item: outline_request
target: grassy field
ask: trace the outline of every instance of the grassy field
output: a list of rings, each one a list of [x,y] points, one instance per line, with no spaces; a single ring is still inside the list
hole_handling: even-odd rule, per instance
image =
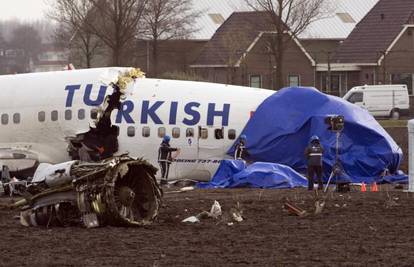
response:
[[[378,120],[382,127],[387,128],[403,127],[407,127],[407,120]]]

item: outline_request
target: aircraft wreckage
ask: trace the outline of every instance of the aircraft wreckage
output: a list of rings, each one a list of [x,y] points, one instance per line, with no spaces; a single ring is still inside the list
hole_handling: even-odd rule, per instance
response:
[[[112,125],[111,118],[112,111],[119,108],[129,85],[133,83],[135,79],[143,77],[143,73],[138,69],[131,69],[120,74],[116,81],[110,83],[114,93],[107,96],[103,105],[99,110],[95,124],[88,132],[79,134],[74,138],[68,139],[69,143],[68,151],[73,160],[56,165],[46,164],[40,164],[26,190],[23,194],[24,199],[14,203],[11,208],[21,208],[20,221],[24,226],[66,226],[81,225],[90,228],[108,225],[115,226],[140,226],[150,224],[157,216],[161,202],[162,192],[156,181],[155,176],[157,169],[148,162],[142,159],[134,159],[126,155],[117,157],[113,155],[118,151],[118,126]]]
[[[45,167],[41,164],[36,172],[32,182],[28,187],[23,200],[16,202],[12,208],[21,208],[20,221],[24,226],[67,226],[82,225],[88,228],[108,225],[117,226],[140,226],[150,224],[157,216],[161,201],[162,192],[157,183],[155,177],[157,169],[144,160],[138,159],[133,159],[128,156],[121,156],[107,159],[97,163],[92,163],[76,161],[71,161],[56,165],[46,165]]]

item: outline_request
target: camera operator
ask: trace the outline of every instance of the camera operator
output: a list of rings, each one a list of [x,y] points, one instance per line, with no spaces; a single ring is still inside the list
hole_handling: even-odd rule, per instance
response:
[[[307,159],[308,165],[307,171],[308,175],[308,190],[313,190],[314,184],[314,177],[316,174],[318,181],[318,190],[322,190],[323,188],[322,176],[323,172],[322,165],[322,157],[324,150],[321,144],[318,136],[312,136],[309,144],[306,148],[304,153]]]

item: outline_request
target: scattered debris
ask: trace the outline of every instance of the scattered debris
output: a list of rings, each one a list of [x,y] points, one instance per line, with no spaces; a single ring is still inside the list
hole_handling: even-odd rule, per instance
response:
[[[314,215],[318,215],[318,214],[322,213],[323,210],[325,206],[325,201],[324,201],[319,200],[315,201],[315,208]]]
[[[241,222],[244,220],[243,215],[242,217],[243,212],[240,207],[240,203],[238,201],[236,206],[232,208],[227,212],[223,213],[220,203],[218,201],[214,201],[214,202],[209,212],[208,211],[204,211],[200,213],[195,216],[191,216],[183,220],[182,222],[197,223],[204,219],[212,218],[216,220],[221,220],[217,223],[225,223],[228,225],[233,225],[235,221],[236,222]]]
[[[155,179],[156,168],[144,160],[140,159],[134,159],[125,156],[115,157],[96,163],[87,163],[75,161],[44,167],[40,170],[33,183],[29,185],[23,200],[15,203],[12,207],[22,209],[20,217],[22,225],[29,226],[58,226],[81,225],[90,228],[107,225],[118,226],[138,226],[150,224],[158,214],[161,203],[162,192]]]
[[[187,186],[189,187],[185,187],[181,188],[178,190],[165,192],[165,194],[181,193],[191,191],[193,191],[195,188],[191,186]]]
[[[196,217],[198,216],[191,216],[183,220],[182,221],[182,222],[187,223],[198,223],[201,221]]]
[[[215,218],[216,220],[219,216],[223,215],[222,214],[221,206],[218,201],[215,200],[214,203],[211,208],[210,213],[211,217]]]
[[[289,213],[290,214],[295,215],[301,217],[303,217],[307,215],[307,214],[306,210],[304,210],[298,207],[291,203],[287,202],[284,205],[284,209],[288,211]]]

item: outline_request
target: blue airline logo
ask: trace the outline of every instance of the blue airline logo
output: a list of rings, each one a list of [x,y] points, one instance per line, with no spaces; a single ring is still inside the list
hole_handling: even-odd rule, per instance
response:
[[[140,124],[147,124],[151,121],[156,124],[162,124],[177,125],[177,115],[180,108],[185,112],[185,117],[182,121],[182,123],[188,126],[193,126],[199,124],[201,120],[201,115],[199,109],[201,105],[200,103],[196,102],[181,103],[176,101],[167,102],[163,101],[155,101],[143,100],[141,104],[141,111]],[[207,116],[207,125],[210,126],[215,125],[214,123],[216,118],[221,118],[222,126],[228,126],[229,124],[230,104],[225,104],[221,107],[216,107],[216,103],[208,103]],[[133,116],[136,109],[136,103],[129,100],[122,102],[121,107],[116,116],[116,123],[119,124],[123,122],[123,120],[128,124],[135,124],[137,119]],[[108,86],[100,86],[96,99],[92,99],[92,92],[94,88],[92,84],[87,84],[85,87],[83,99],[84,104],[88,106],[100,106],[104,101]],[[82,86],[80,85],[68,85],[65,89],[67,93],[65,108],[71,108],[73,105],[74,95],[78,93]],[[160,118],[157,112],[161,107],[167,105],[169,106],[169,118]]]

